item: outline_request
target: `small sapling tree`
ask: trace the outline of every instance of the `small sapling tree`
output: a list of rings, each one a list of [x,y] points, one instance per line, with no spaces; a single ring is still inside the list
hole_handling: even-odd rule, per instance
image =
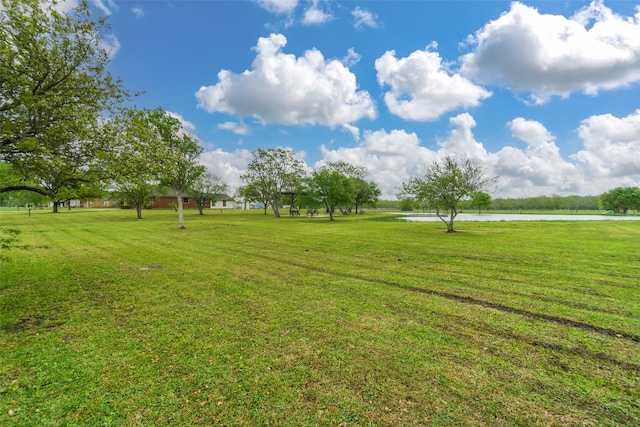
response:
[[[454,232],[454,221],[457,215],[457,208],[460,201],[470,198],[476,192],[481,191],[496,180],[496,178],[488,177],[483,165],[466,157],[445,156],[440,162],[436,161],[427,166],[425,175],[411,178],[407,183],[403,183],[403,195],[428,204],[436,208],[436,213],[447,226],[447,232]],[[448,217],[440,215],[442,211],[446,212]]]

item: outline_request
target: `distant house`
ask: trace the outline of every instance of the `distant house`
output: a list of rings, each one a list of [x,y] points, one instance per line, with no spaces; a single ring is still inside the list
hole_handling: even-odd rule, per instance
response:
[[[177,204],[177,199],[175,195],[155,195],[150,198],[150,207],[158,209],[167,209],[174,208]],[[215,202],[209,201],[207,208],[214,209],[236,209],[236,201],[231,197],[226,194],[217,194]],[[197,209],[197,205],[196,200],[186,195],[183,198],[183,209]]]
[[[90,201],[83,201],[76,199],[71,199],[59,203],[58,205],[60,208],[65,207],[93,208],[114,207],[118,205],[118,201],[103,199],[97,199]],[[53,202],[48,202],[48,207],[53,207]]]
[[[118,204],[118,202],[113,200],[103,199],[94,199],[96,200],[85,202],[84,203],[84,207],[96,208],[109,207],[116,207]]]

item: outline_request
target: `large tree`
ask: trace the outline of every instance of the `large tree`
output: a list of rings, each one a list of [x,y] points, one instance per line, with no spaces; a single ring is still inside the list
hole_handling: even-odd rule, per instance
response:
[[[159,108],[151,112],[150,120],[162,143],[162,161],[160,175],[160,184],[174,190],[177,200],[179,223],[179,228],[184,228],[183,197],[189,188],[205,171],[205,167],[197,162],[203,149],[194,136],[190,134],[179,119]]]
[[[437,214],[446,225],[448,232],[454,232],[454,221],[457,214],[457,208],[461,200],[469,199],[476,192],[483,190],[497,178],[488,177],[482,164],[466,157],[457,157],[447,155],[440,162],[436,161],[427,166],[425,175],[411,178],[407,183],[403,183],[403,195],[411,197],[415,200],[428,203],[436,208]],[[447,212],[448,217],[439,214],[443,211]]]
[[[631,209],[640,210],[640,188],[636,187],[618,187],[600,195],[600,202],[602,209],[610,210],[614,212],[626,214]]]
[[[283,194],[283,192],[293,192],[304,176],[304,162],[296,158],[293,150],[281,148],[272,148],[265,150],[259,148],[253,152],[253,159],[248,166],[247,171],[241,177],[256,197],[256,200],[265,200],[272,208],[276,217],[280,217],[279,208]]]
[[[59,191],[51,188],[71,189],[98,177],[88,173],[93,161],[105,141],[101,139],[101,118],[105,112],[113,110],[127,94],[119,80],[113,78],[106,68],[110,58],[102,36],[107,29],[105,20],[91,20],[88,3],[84,0],[70,13],[61,13],[56,10],[56,2],[49,0],[2,0],[0,11],[0,162],[9,162],[21,177],[21,183],[0,188],[0,192],[19,190],[29,190],[55,198]]]

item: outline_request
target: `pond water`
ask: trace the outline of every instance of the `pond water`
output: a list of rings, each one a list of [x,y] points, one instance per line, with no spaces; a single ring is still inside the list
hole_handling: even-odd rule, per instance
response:
[[[460,213],[455,217],[455,222],[465,222],[478,221],[482,222],[501,221],[578,221],[627,220],[640,220],[640,216],[636,215],[626,216],[600,215],[565,215],[559,214],[555,215],[551,214],[496,214],[490,213],[480,214]],[[423,222],[442,221],[434,214],[410,214],[402,213],[405,217],[401,220],[419,222]]]

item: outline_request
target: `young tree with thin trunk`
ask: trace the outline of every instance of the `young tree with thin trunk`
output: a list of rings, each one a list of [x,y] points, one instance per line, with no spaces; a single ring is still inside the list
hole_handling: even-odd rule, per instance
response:
[[[197,162],[203,149],[198,143],[195,137],[186,130],[180,120],[158,108],[151,113],[151,121],[162,142],[162,155],[163,159],[161,167],[160,178],[160,183],[176,192],[179,228],[184,229],[183,198],[189,188],[205,171],[205,167]]]
[[[360,209],[364,206],[375,208],[380,197],[381,191],[375,182],[371,181],[368,182],[363,179],[357,178],[353,179],[354,191],[354,201],[355,213],[358,214]]]
[[[416,200],[428,203],[436,208],[436,213],[447,226],[447,232],[454,232],[454,221],[457,215],[457,208],[460,201],[468,199],[476,192],[481,191],[496,180],[496,178],[487,176],[483,165],[466,157],[445,156],[440,162],[436,161],[427,167],[424,176],[411,178],[407,183],[403,183],[403,196],[412,198]],[[439,214],[443,211],[446,212],[448,217]]]
[[[491,197],[488,193],[481,191],[477,191],[472,194],[471,201],[471,207],[478,207],[478,212],[480,215],[483,208],[488,208],[491,204]]]
[[[222,194],[228,192],[228,184],[222,182],[221,178],[209,172],[206,172],[195,181],[187,190],[188,195],[196,201],[200,215],[203,215],[203,208],[209,203],[215,203]]]

